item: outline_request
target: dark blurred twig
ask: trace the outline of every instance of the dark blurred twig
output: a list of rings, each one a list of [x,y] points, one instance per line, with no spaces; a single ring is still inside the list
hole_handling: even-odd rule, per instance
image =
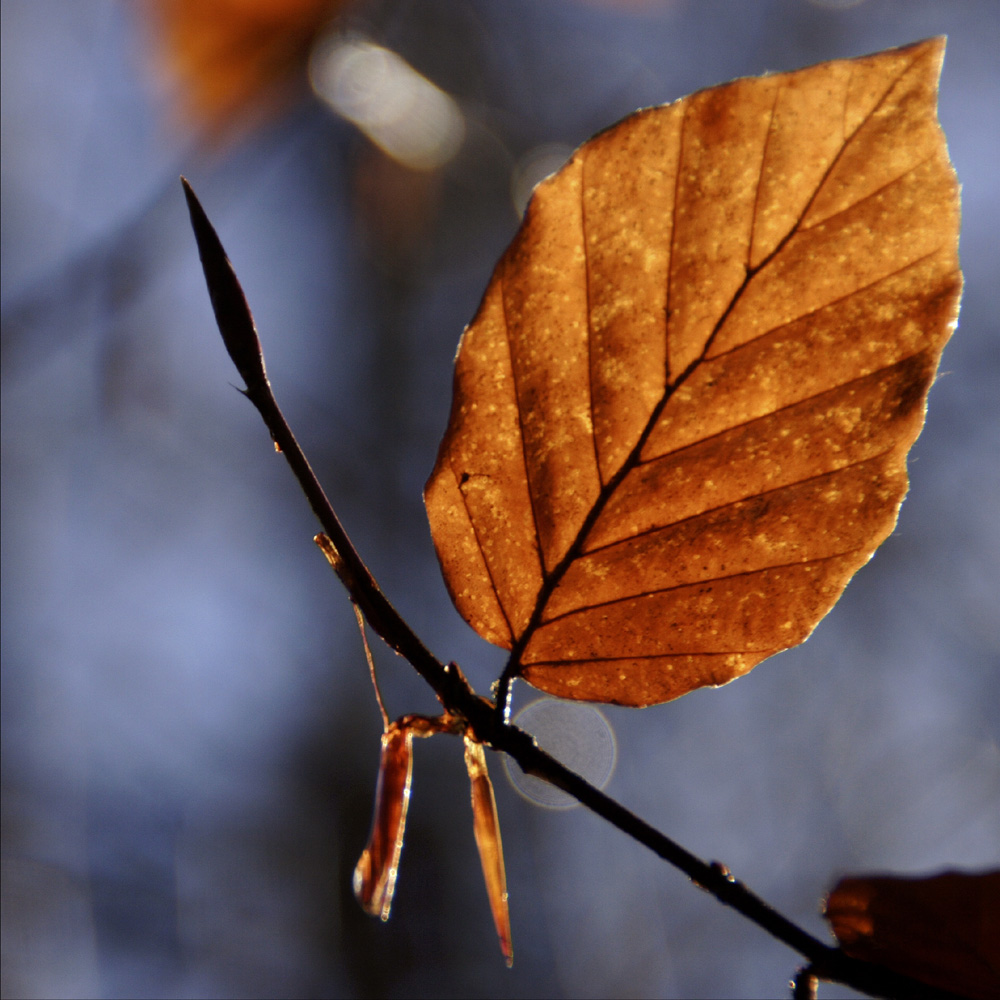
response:
[[[722,903],[733,908],[810,961],[804,981],[820,979],[839,982],[873,996],[928,1000],[954,996],[881,966],[857,960],[811,936],[736,880],[723,864],[704,862],[544,752],[529,734],[504,721],[493,702],[475,694],[456,663],[443,664],[426,647],[386,597],[351,542],[283,416],[271,390],[255,325],[240,285],[218,237],[186,179],[182,180],[216,319],[228,351],[245,382],[244,394],[257,407],[278,449],[285,456],[337,555],[329,558],[351,598],[380,637],[408,661],[430,685],[448,713],[463,718],[478,740],[512,757],[523,771],[555,785],[683,872]]]

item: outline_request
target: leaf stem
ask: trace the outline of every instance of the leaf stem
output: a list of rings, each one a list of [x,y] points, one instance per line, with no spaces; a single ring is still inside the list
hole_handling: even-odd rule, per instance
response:
[[[444,664],[429,651],[384,594],[350,540],[276,402],[267,375],[253,318],[238,280],[219,239],[188,182],[181,178],[216,319],[228,352],[246,383],[244,394],[256,406],[278,450],[283,454],[328,538],[321,547],[355,605],[381,639],[408,661],[433,689],[447,712],[465,720],[477,740],[511,756],[524,772],[548,781],[680,870],[696,884],[807,959],[813,976],[839,982],[877,997],[896,997],[920,1000],[953,996],[885,968],[852,958],[808,934],[753,893],[718,862],[704,862],[547,754],[530,735],[506,721],[492,702],[476,694],[456,663]]]

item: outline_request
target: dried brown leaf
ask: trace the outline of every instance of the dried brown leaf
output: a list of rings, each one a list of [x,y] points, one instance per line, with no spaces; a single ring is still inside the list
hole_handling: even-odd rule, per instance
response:
[[[850,877],[840,881],[828,898],[824,913],[843,950],[853,957],[881,964],[934,986],[979,1000],[1000,999],[1000,870],[981,873],[946,872],[935,876],[911,878],[887,876]]]
[[[961,281],[957,258],[958,188],[936,116],[936,88],[945,45],[940,37],[897,50],[707,89],[668,106],[638,112],[582,146],[558,174],[538,186],[521,228],[501,260],[458,352],[451,417],[424,499],[449,592],[462,615],[485,638],[512,651],[506,674],[563,697],[646,706],[737,677],[765,658],[804,640],[893,527],[907,485],[905,456],[923,424],[926,394],[956,317]]]
[[[464,738],[465,760],[470,781],[474,828],[474,833],[490,905],[502,952],[508,967],[513,965],[513,954],[503,849],[492,783],[489,777],[485,753],[482,745],[466,734]]]
[[[375,812],[369,840],[355,868],[353,883],[355,896],[365,911],[386,921],[390,914],[404,838],[412,774],[412,746],[413,730],[405,724],[395,722],[390,724],[382,735],[380,765],[376,790]]]

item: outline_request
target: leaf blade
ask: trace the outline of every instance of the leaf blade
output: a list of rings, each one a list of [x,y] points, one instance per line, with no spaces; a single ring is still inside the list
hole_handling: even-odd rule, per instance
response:
[[[922,427],[925,395],[955,320],[960,284],[956,253],[957,187],[934,109],[944,40],[934,39],[904,49],[762,79],[742,80],[634,115],[582,146],[561,173],[541,184],[458,350],[452,416],[424,497],[445,579],[458,609],[481,635],[512,650],[507,672],[559,696],[643,705],[730,680],[773,653],[802,641],[836,600],[847,581],[891,531],[906,487],[905,454]]]

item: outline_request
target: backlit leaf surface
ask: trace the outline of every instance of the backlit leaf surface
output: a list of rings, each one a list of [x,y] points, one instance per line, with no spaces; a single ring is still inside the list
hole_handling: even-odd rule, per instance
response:
[[[462,615],[485,639],[512,650],[507,672],[558,696],[644,706],[734,679],[774,653],[803,641],[893,527],[907,485],[905,455],[922,427],[927,391],[955,321],[961,282],[957,259],[958,191],[936,115],[936,90],[945,40],[933,39],[905,48],[786,74],[739,80],[627,118],[582,146],[559,173],[538,186],[520,230],[502,258],[458,350],[451,417],[424,499],[449,592]]]

